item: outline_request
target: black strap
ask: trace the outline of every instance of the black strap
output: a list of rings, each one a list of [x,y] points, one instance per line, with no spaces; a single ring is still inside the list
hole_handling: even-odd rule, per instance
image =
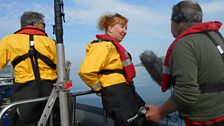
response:
[[[25,54],[17,58],[13,61],[12,62],[13,67],[15,68],[16,65],[22,61],[29,57],[30,54],[28,53]]]
[[[112,40],[104,39],[96,39],[98,40],[94,40],[90,43],[92,44],[100,42],[104,42],[102,41],[107,42],[112,42],[113,44]]]
[[[205,31],[207,32],[204,32],[210,39],[216,47],[216,49],[219,45],[221,47],[213,37],[208,33],[210,31]],[[224,42],[224,39],[220,32],[216,31],[215,33],[217,33],[221,40]],[[219,52],[222,57],[223,63],[224,61],[224,53]],[[221,49],[224,51],[222,47]]]
[[[216,32],[223,42],[224,42],[224,38],[220,32],[218,31],[216,31]]]
[[[220,83],[222,84],[206,84],[200,85],[199,90],[200,88],[201,93],[208,93],[217,92],[224,91],[224,84]],[[205,32],[204,32],[211,40],[216,47],[220,46],[217,42],[208,32],[209,31]],[[217,33],[222,41],[224,42],[224,40],[220,32],[216,31],[215,33]],[[219,52],[222,57],[223,63],[224,61],[224,53],[221,53]]]
[[[44,60],[44,64],[45,63],[53,69],[56,69],[56,64],[53,63],[49,58],[45,56],[40,53],[34,48],[35,53],[36,57],[41,59],[43,62]]]
[[[206,93],[219,92],[224,91],[224,84],[222,83],[220,84],[206,84],[200,85],[199,90],[200,88],[201,93]]]
[[[33,35],[30,35],[30,48],[29,52],[30,56],[29,55],[32,65],[33,71],[35,76],[35,80],[38,81],[42,80],[40,78],[39,68],[38,64],[37,57],[35,54],[34,44],[31,43],[34,41]]]
[[[102,70],[99,72],[97,73],[102,74],[109,75],[107,74],[117,73],[124,74],[124,71],[121,69],[118,69],[114,70]]]
[[[37,58],[39,58],[45,63],[53,69],[56,69],[56,64],[55,64],[47,57],[40,53],[34,48],[33,48],[31,52],[29,49],[29,52],[15,59],[12,63],[13,67],[15,68],[16,65],[27,58],[31,56],[29,55],[36,55]],[[31,38],[33,36],[32,34]]]

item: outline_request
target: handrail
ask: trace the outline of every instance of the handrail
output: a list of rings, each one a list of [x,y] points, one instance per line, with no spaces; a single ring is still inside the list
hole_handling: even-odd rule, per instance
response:
[[[72,93],[72,95],[74,102],[74,108],[76,108],[76,96],[87,95],[87,94],[98,93],[97,91],[89,90],[85,91],[84,91]],[[107,117],[105,113],[104,115],[104,123],[103,121],[104,125],[105,126],[107,126]],[[74,115],[73,118],[73,120],[76,120],[76,115]],[[78,122],[75,122],[75,126],[78,125],[80,125],[76,123]],[[75,114],[75,109],[74,112]]]
[[[13,85],[13,78],[11,77],[0,77],[0,86],[2,86]]]
[[[24,104],[35,102],[37,102],[44,101],[48,99],[48,95],[47,97],[36,98],[36,99],[25,100],[14,102],[10,104],[5,106],[0,112],[0,119],[1,121],[2,117],[7,110],[14,106]]]
[[[0,112],[0,121],[7,110],[13,107],[18,105],[30,103],[35,102],[39,102],[47,100],[49,97],[50,96],[45,96],[47,97],[43,97],[34,99],[25,100],[14,102],[13,102],[10,104],[5,106]],[[92,90],[86,90],[88,91],[83,91],[72,93],[71,94],[74,99],[74,103],[76,104],[76,96],[86,95],[88,94],[97,93]],[[75,117],[74,118],[75,120]]]
[[[86,90],[88,91],[83,91],[72,93],[73,98],[75,96],[79,96],[88,94],[97,93],[92,90]]]
[[[13,77],[0,77],[0,81],[13,81]]]

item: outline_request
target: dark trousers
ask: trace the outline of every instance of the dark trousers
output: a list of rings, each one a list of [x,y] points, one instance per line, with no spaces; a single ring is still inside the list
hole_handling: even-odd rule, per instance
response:
[[[43,80],[38,82],[36,81],[32,81],[27,83],[21,84],[19,84],[15,83],[13,98],[14,98],[14,101],[28,100],[29,99],[38,98],[42,97],[49,96],[53,88],[53,83],[54,85],[55,81],[51,81]],[[35,126],[39,120],[46,104],[46,102],[34,102],[36,103],[31,103],[20,105],[17,107],[17,111],[13,118],[13,122],[12,120],[11,126]],[[54,107],[56,107],[56,113],[58,113],[59,112],[58,105]]]
[[[144,116],[136,118],[132,122],[128,122],[129,119],[135,117],[137,113],[138,115],[138,110],[140,107],[145,105],[145,103],[143,99],[138,95],[133,84],[129,85],[124,84],[126,83],[120,83],[122,84],[118,84],[104,88],[102,90],[102,103],[105,110],[114,121],[115,122],[115,126],[142,126],[144,122],[145,118]]]

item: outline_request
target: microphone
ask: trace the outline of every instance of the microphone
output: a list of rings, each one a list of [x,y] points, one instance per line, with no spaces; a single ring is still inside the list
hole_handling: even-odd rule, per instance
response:
[[[143,51],[145,52],[141,53],[140,58],[141,62],[146,69],[147,71],[151,76],[154,81],[157,82],[158,85],[161,85],[162,74],[162,70],[161,72],[163,65],[163,58],[159,57],[157,57],[155,53],[152,51],[146,50],[148,51]]]

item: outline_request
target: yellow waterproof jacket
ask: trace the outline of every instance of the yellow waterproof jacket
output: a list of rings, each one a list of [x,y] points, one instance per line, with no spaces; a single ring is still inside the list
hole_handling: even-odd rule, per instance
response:
[[[12,34],[5,36],[0,42],[0,58],[1,56],[0,63],[0,69],[2,69],[9,61],[11,62],[15,59],[24,54],[27,53],[30,48],[29,35],[25,34]],[[35,46],[34,44],[35,49],[39,51],[39,52],[47,57],[55,63],[56,63],[56,48],[55,43],[53,40],[46,36],[38,35],[34,35],[34,40]],[[15,68],[14,67],[15,82],[19,83],[23,83],[34,80],[35,79],[34,74],[31,63],[30,58],[28,58],[17,64]],[[57,71],[53,69],[44,63],[42,60],[38,59],[39,70],[40,72],[40,76],[42,80],[55,80],[57,77]]]
[[[113,44],[113,43],[106,41],[101,41],[103,42],[91,43],[91,42],[87,45],[86,50],[86,56],[81,65],[79,71],[79,75],[84,82],[95,91],[97,91],[101,89],[103,87],[105,87],[121,83],[126,81],[125,77],[121,73],[101,74],[97,73],[100,72],[102,70],[113,70],[122,69],[122,62],[121,62],[119,53],[118,53],[116,48]]]

